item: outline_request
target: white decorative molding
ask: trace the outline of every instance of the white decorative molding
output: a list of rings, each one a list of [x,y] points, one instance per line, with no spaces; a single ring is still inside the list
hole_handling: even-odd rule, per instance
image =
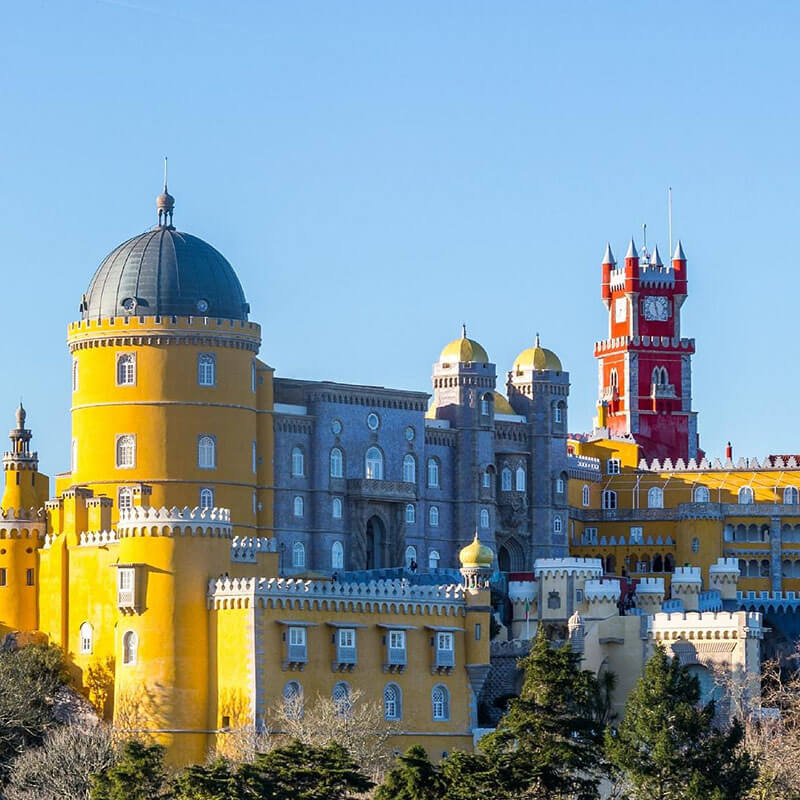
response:
[[[273,553],[277,552],[277,537],[237,537],[232,538],[231,547],[231,560],[235,562],[256,563],[258,554],[261,553]]]
[[[120,541],[116,530],[104,530],[95,532],[84,532],[80,534],[79,546],[106,546],[112,544],[116,544]]]
[[[555,577],[567,575],[595,576],[599,577],[603,574],[602,559],[592,558],[566,557],[568,558],[535,559],[534,568],[534,573],[537,579],[541,577]]]
[[[117,531],[119,538],[138,536],[172,536],[176,535],[232,538],[230,510],[226,508],[172,507],[173,508],[135,506],[130,508],[120,510]]]

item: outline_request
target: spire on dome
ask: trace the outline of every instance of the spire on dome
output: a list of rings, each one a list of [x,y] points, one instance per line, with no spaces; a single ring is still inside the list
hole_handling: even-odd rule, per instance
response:
[[[467,334],[466,325],[465,323],[462,323],[462,338],[465,339],[467,338]]]
[[[684,253],[680,239],[679,239],[676,246],[673,256],[673,260],[679,260],[686,261],[686,257]]]
[[[535,336],[535,347],[540,347],[540,336],[538,332],[537,332]]]
[[[616,263],[609,242],[607,242],[605,253],[603,259],[602,264],[608,264],[615,265]]]
[[[156,198],[158,217],[158,223],[159,227],[173,228],[172,219],[173,221],[173,213],[175,202],[174,197],[168,193],[167,184],[167,172],[168,160],[166,156],[164,158],[164,185],[163,192]]]
[[[633,237],[632,236],[630,242],[625,258],[627,259],[634,258],[638,258],[638,254],[635,245]]]
[[[650,258],[650,264],[657,266],[664,266],[660,256],[657,245],[654,245],[654,248]]]

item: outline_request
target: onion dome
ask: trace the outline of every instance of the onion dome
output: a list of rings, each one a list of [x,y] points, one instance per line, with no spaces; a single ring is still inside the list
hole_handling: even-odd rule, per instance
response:
[[[212,246],[196,236],[176,230],[172,223],[174,199],[166,190],[165,182],[164,192],[157,197],[158,226],[124,242],[107,255],[94,274],[80,307],[84,319],[130,315],[153,316],[205,316],[246,321],[249,310],[242,287],[230,263]]]
[[[460,551],[459,558],[462,568],[471,569],[491,568],[494,560],[494,554],[491,548],[481,543],[476,532],[474,540]]]
[[[539,334],[537,332],[534,347],[525,350],[520,353],[515,360],[513,366],[513,371],[532,370],[540,371],[547,370],[562,372],[563,368],[560,360],[554,352],[540,346]]]
[[[466,326],[462,324],[462,334],[461,338],[454,340],[447,345],[441,352],[439,360],[440,363],[452,362],[463,363],[471,362],[478,363],[489,363],[489,358],[487,352],[477,341],[467,338],[466,331]]]
[[[501,414],[514,415],[516,413],[505,396],[494,390],[494,410],[495,414]]]

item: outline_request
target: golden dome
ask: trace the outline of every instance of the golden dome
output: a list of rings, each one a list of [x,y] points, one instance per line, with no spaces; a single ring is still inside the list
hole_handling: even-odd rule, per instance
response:
[[[513,415],[516,413],[505,396],[494,390],[494,410],[495,414],[500,414]]]
[[[537,371],[550,370],[559,372],[563,371],[562,363],[555,353],[548,349],[542,348],[539,341],[539,336],[537,333],[534,347],[526,349],[519,354],[513,364],[513,371],[532,369]]]
[[[479,343],[466,337],[466,326],[462,325],[462,337],[452,341],[443,349],[440,355],[439,362],[460,363],[470,362],[481,363],[489,363],[489,357],[485,350]]]
[[[461,549],[459,554],[459,558],[462,568],[491,568],[494,558],[494,554],[491,548],[481,543],[476,532],[473,542]]]

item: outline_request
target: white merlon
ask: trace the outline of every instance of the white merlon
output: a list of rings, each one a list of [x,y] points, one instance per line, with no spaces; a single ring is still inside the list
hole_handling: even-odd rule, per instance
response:
[[[0,509],[0,519],[4,520],[27,521],[36,522],[44,519],[43,509],[29,508],[23,508],[17,509],[13,508],[4,508]]]
[[[231,557],[232,561],[255,563],[259,553],[273,553],[277,552],[277,537],[234,537],[231,543]]]
[[[120,541],[116,530],[104,530],[93,532],[84,532],[80,534],[79,546],[104,546],[112,544],[116,544]]]
[[[608,241],[606,246],[605,253],[603,259],[603,264],[616,264],[609,242]]]
[[[585,581],[584,590],[585,599],[590,603],[606,601],[613,601],[615,604],[621,595],[621,587],[619,579],[611,579],[597,580],[594,579]]]
[[[509,581],[508,588],[509,599],[512,603],[521,602],[532,602],[536,599],[537,587],[537,583],[532,580],[527,581]]]
[[[647,594],[664,594],[665,590],[664,577],[649,577],[640,579],[636,586],[636,595]]]
[[[230,509],[224,508],[174,507],[170,508],[162,507],[158,508],[152,507],[135,506],[130,508],[119,510],[119,520],[121,524],[131,524],[142,521],[203,521],[230,522]]]
[[[630,241],[629,246],[625,258],[627,259],[634,258],[638,258],[638,254],[635,245],[633,236]]]
[[[572,574],[603,575],[602,559],[593,558],[565,557],[564,558],[537,559],[534,563],[534,573],[537,579],[544,575]]]
[[[676,583],[683,584],[695,584],[700,585],[702,582],[701,575],[701,571],[699,567],[687,566],[689,567],[677,567],[674,571],[672,581],[672,586],[674,587]]]
[[[739,574],[738,560],[735,558],[718,558],[716,563],[709,567],[709,573],[713,575],[719,573],[729,573],[733,572]]]
[[[711,612],[687,611],[689,612],[658,613],[649,617],[647,625],[649,637],[657,639],[701,639],[762,638],[764,632],[761,613],[740,611],[730,612],[721,611]]]

